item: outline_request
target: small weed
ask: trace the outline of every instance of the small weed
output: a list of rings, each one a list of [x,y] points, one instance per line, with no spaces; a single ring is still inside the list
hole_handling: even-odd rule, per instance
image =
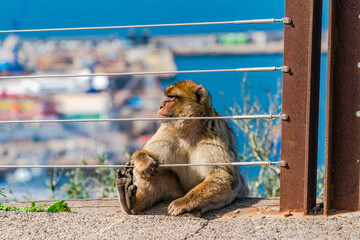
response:
[[[31,192],[27,191],[26,191],[24,195],[22,196],[24,200],[25,199],[26,201],[30,201],[32,198],[32,196]]]
[[[103,198],[116,196],[115,187],[115,178],[114,180],[115,170],[112,168],[96,168],[94,173],[88,176],[85,171],[80,168],[77,168],[73,170],[65,173],[66,176],[70,181],[62,185],[61,189],[66,192],[68,197],[74,199],[81,199],[90,198],[93,191],[97,187],[99,187],[99,197]],[[109,165],[109,155],[105,154],[104,156],[97,158],[97,165]],[[89,164],[83,159],[82,164],[85,165]]]
[[[71,213],[71,210],[67,203],[63,200],[61,200],[59,201],[54,203],[47,208],[46,212],[56,213],[59,212],[67,212]]]
[[[45,180],[45,184],[48,186],[51,193],[51,195],[50,199],[55,199],[56,197],[56,189],[58,188],[59,182],[63,174],[63,170],[53,169],[52,168],[49,172],[49,179],[47,179]]]
[[[115,169],[111,168],[99,168],[95,169],[96,176],[92,177],[95,183],[95,185],[99,186],[100,190],[100,196],[101,198],[112,197],[116,196],[115,190],[114,185],[115,187],[115,177],[114,179],[115,173]],[[97,160],[97,164],[102,165],[106,165],[110,164],[108,159],[109,155],[105,155],[102,157],[98,157]]]
[[[3,191],[6,189],[1,187],[0,188],[0,196],[6,197],[6,196]]]
[[[69,180],[70,181],[62,186],[62,190],[64,190],[69,198],[77,199],[81,199],[90,198],[90,194],[89,187],[90,178],[86,176],[85,172],[80,168],[76,168],[76,169],[69,171],[71,172],[66,172],[66,176]],[[87,165],[87,162],[84,160],[82,161],[83,165]]]
[[[22,208],[18,208],[14,206],[10,206],[0,203],[0,210],[5,211],[12,211],[31,212],[49,212],[53,213],[60,212],[71,212],[71,210],[68,206],[66,202],[63,200],[61,200],[52,204],[46,209],[45,208],[45,204],[43,203],[39,204],[41,205],[36,205],[34,201],[32,202],[30,206],[26,206]]]
[[[13,201],[17,201],[16,197],[9,183],[5,184],[7,185],[7,187],[9,194],[11,194],[13,197]]]

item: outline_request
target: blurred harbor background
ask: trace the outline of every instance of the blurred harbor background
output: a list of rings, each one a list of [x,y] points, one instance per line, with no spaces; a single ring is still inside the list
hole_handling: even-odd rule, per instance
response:
[[[0,76],[37,74],[74,74],[211,69],[225,69],[229,68],[281,66],[283,62],[283,23],[271,24],[195,26],[166,28],[27,33],[15,34],[0,34]],[[221,114],[226,114],[226,109],[234,106],[234,101],[242,103],[241,84],[244,73],[205,73],[193,74],[138,76],[37,79],[0,80],[0,120],[33,119],[63,119],[135,117],[156,117],[157,108],[164,98],[163,89],[174,82],[185,79],[191,79],[204,85],[211,93],[215,107]],[[76,0],[70,1],[14,0],[6,2],[0,10],[0,30],[69,27],[102,26],[166,23],[222,21],[284,17],[284,1],[195,1],[120,1],[110,0],[105,2]],[[81,164],[84,159],[89,164],[95,164],[103,155],[110,164],[119,164],[128,160],[130,153],[144,144],[156,130],[159,122],[127,122],[120,123],[15,124],[0,125],[0,164]],[[52,197],[45,180],[51,175],[50,171],[38,169],[0,169],[0,186],[13,191],[12,195],[6,192],[8,196],[20,200],[24,198],[45,199]],[[266,90],[274,94],[278,91],[278,83],[282,76],[281,72],[246,73],[246,78],[251,90],[252,100],[256,95],[265,110],[269,104]],[[327,16],[324,16],[322,53],[319,147],[319,165],[324,165],[324,147],[327,41]],[[257,174],[259,167],[248,169],[249,178]],[[239,147],[243,141],[235,126]],[[55,197],[64,197],[60,190]],[[64,175],[58,182],[67,181]],[[329,2],[324,1],[325,9]]]

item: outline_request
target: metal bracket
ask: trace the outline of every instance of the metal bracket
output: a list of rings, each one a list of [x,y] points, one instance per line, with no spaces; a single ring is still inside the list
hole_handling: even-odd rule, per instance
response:
[[[287,66],[281,66],[280,69],[283,73],[287,73],[290,72],[290,68]]]
[[[292,22],[291,18],[287,17],[284,17],[282,20],[283,23],[286,24],[291,24]]]
[[[286,114],[282,113],[280,115],[280,119],[283,120],[288,120],[289,118],[290,117]]]
[[[288,163],[284,160],[280,160],[278,165],[281,167],[288,167]]]

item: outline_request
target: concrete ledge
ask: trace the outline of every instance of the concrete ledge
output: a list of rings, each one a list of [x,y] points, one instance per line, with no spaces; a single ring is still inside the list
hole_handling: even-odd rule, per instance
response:
[[[245,198],[241,199],[236,199],[232,204],[221,209],[207,213],[202,217],[205,219],[237,219],[258,218],[256,217],[263,218],[263,217],[270,218],[280,218],[293,216],[296,217],[302,217],[303,213],[283,213],[279,212],[279,198],[269,198],[265,199],[257,198]],[[127,215],[121,211],[118,200],[113,198],[104,198],[102,199],[74,199],[66,200],[73,213],[102,214],[112,214]],[[170,202],[162,202],[145,211],[140,215],[156,215],[167,216],[167,208]],[[6,202],[5,204],[12,206],[21,207],[31,204],[31,201],[22,201],[20,202]],[[47,200],[43,201],[36,201],[37,204],[44,203],[48,205],[58,200]]]
[[[133,216],[123,214],[120,210],[117,199],[103,199],[67,200],[73,212],[69,213],[32,213],[0,211],[0,239],[128,239],[360,239],[360,213],[353,212],[349,213],[335,214],[330,217],[325,217],[321,215],[304,217],[301,213],[278,213],[279,198],[263,199],[250,198],[237,200],[232,204],[222,209],[208,213],[203,218],[183,217],[168,217],[166,211],[167,203],[158,204],[141,215]],[[19,207],[31,204],[29,202],[5,203]],[[55,201],[38,201],[48,205]]]
[[[231,218],[239,218],[260,217],[266,215],[276,217],[276,216],[280,217],[283,215],[279,211],[279,198],[269,198],[267,199],[253,198],[236,199],[232,204],[221,209],[207,213],[202,217],[206,219]],[[127,215],[121,211],[118,200],[113,198],[104,198],[102,199],[72,199],[66,200],[73,213],[89,213],[114,214]],[[140,214],[143,215],[160,215],[167,216],[167,207],[170,202],[162,202]],[[5,204],[12,206],[21,207],[31,204],[31,201],[22,201],[20,202],[6,202]],[[43,201],[36,201],[37,204],[44,203],[48,205],[59,200],[47,200]]]

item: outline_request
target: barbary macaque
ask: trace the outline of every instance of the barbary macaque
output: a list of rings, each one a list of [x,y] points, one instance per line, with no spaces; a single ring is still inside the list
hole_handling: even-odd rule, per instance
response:
[[[138,214],[145,209],[162,200],[173,200],[168,207],[168,214],[173,216],[185,214],[198,216],[208,211],[217,209],[231,203],[237,197],[247,196],[248,191],[245,182],[237,167],[229,165],[224,166],[197,166],[175,167],[158,167],[158,165],[165,164],[192,163],[229,163],[237,161],[236,144],[234,135],[229,123],[222,119],[213,119],[209,120],[163,120],[155,135],[147,142],[143,148],[136,151],[132,156],[130,163],[135,168],[126,168],[123,174],[117,170],[116,181],[120,204],[127,214]],[[165,93],[167,97],[163,103],[159,106],[158,113],[160,117],[188,117],[221,116],[214,109],[211,103],[211,96],[203,86],[190,80],[184,80],[166,88]]]

